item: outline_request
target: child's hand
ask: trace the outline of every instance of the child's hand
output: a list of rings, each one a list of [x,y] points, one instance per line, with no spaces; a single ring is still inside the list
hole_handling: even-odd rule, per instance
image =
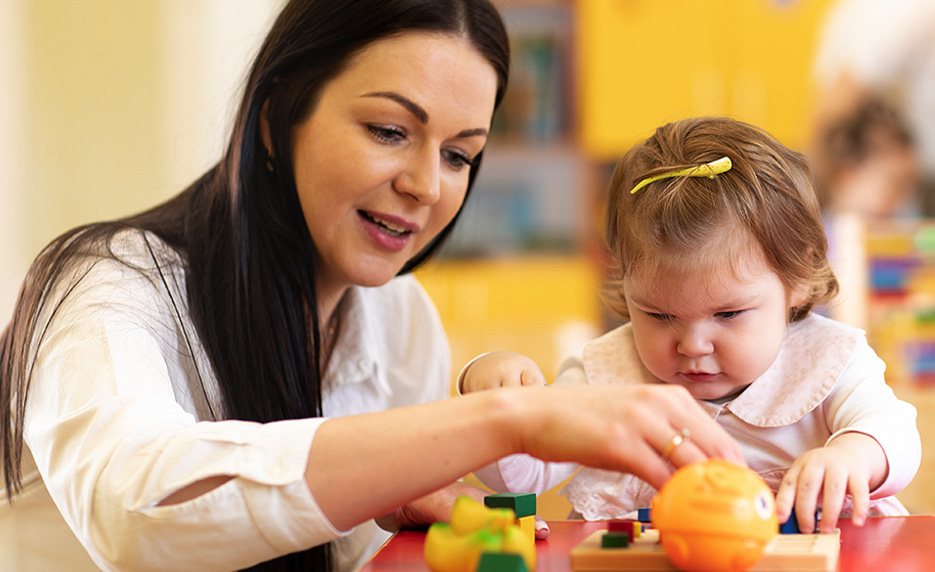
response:
[[[503,351],[489,353],[475,359],[464,372],[460,384],[460,389],[462,394],[502,387],[517,386],[546,386],[545,378],[538,365],[530,358],[520,353]]]
[[[851,496],[853,503],[852,523],[856,526],[862,526],[867,518],[870,491],[881,485],[887,474],[887,461],[882,449],[874,439],[862,433],[846,433],[837,437],[826,446],[809,451],[798,458],[784,477],[776,497],[777,515],[781,524],[787,520],[794,506],[800,531],[807,534],[815,530],[814,514],[820,501],[822,505],[822,515],[819,530],[822,534],[834,531],[847,493]]]

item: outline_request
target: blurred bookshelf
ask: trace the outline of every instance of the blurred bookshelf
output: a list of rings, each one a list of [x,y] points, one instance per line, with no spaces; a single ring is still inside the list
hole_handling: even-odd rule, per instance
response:
[[[593,254],[597,241],[594,214],[602,183],[595,175],[594,165],[576,143],[574,56],[575,6],[565,1],[503,0],[496,2],[510,33],[512,65],[507,93],[493,120],[484,160],[459,222],[437,258],[418,274],[438,307],[451,342],[455,374],[466,361],[483,351],[502,350],[523,351],[538,362],[549,379],[555,374],[558,360],[597,333],[601,317],[599,261]]]
[[[507,93],[494,118],[483,164],[461,219],[442,254],[445,258],[464,259],[542,255],[574,256],[582,251],[582,230],[588,223],[588,212],[593,204],[593,188],[588,184],[590,163],[575,144],[574,128],[573,9],[571,3],[514,0],[497,3],[510,33],[512,65]]]
[[[856,216],[841,215],[829,218],[827,226],[831,251],[831,260],[842,287],[839,300],[827,309],[832,318],[866,330],[869,343],[886,364],[886,380],[898,397],[915,405],[918,411],[918,424],[923,444],[922,464],[916,478],[898,497],[912,513],[935,513],[935,498],[930,494],[935,482],[935,451],[931,448],[935,435],[935,220],[914,218],[867,221]]]

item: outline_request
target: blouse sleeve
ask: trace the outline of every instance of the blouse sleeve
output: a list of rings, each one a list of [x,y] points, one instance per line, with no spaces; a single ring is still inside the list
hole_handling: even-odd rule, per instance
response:
[[[322,419],[306,419],[262,424],[236,421],[198,422],[192,409],[180,404],[180,355],[187,351],[176,328],[175,313],[148,274],[116,260],[103,259],[93,263],[74,288],[54,306],[47,304],[43,323],[49,323],[37,344],[26,417],[25,437],[52,498],[91,557],[103,570],[233,570],[342,536],[320,510],[304,479],[310,444]],[[159,507],[160,500],[192,483],[214,476],[231,476],[225,484],[187,502]]]
[[[894,495],[907,486],[918,470],[921,460],[921,439],[916,423],[917,411],[912,405],[897,398],[884,379],[885,364],[873,351],[864,339],[858,345],[853,357],[824,404],[832,433],[828,441],[846,432],[861,432],[875,439],[883,449],[888,463],[888,475],[883,484],[871,493],[872,500]]]
[[[577,463],[561,462],[546,462],[526,454],[509,455],[474,472],[475,476],[485,485],[498,492],[517,492],[541,494],[556,486],[569,477],[581,466]],[[573,355],[562,362],[553,385],[586,384],[581,358]]]

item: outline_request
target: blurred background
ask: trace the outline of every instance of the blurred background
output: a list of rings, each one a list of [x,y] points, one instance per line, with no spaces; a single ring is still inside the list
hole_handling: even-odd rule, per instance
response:
[[[603,194],[614,163],[631,145],[665,122],[693,115],[728,115],[762,126],[790,147],[808,154],[820,184],[834,259],[844,294],[826,313],[868,331],[872,344],[888,363],[888,381],[899,395],[919,407],[924,452],[921,473],[900,497],[912,512],[935,513],[935,498],[922,492],[935,483],[935,227],[928,218],[935,214],[935,40],[935,2],[928,0],[497,0],[511,31],[515,63],[507,99],[498,115],[474,196],[443,256],[417,274],[437,304],[451,340],[455,374],[465,362],[481,352],[507,348],[533,356],[551,380],[562,358],[616,323],[600,302],[606,266],[600,238]],[[283,1],[275,0],[0,0],[0,322],[6,322],[28,264],[47,241],[74,225],[136,213],[178,192],[219,158],[248,64]],[[568,509],[552,492],[540,501],[540,515],[562,519]]]

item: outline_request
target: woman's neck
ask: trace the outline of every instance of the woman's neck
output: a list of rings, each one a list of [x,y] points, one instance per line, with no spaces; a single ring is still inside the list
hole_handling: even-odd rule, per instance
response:
[[[337,309],[340,302],[344,295],[348,291],[348,286],[336,287],[329,287],[327,284],[319,283],[316,288],[316,294],[318,307],[319,331],[323,339],[327,338],[329,330],[333,332],[337,323]]]

